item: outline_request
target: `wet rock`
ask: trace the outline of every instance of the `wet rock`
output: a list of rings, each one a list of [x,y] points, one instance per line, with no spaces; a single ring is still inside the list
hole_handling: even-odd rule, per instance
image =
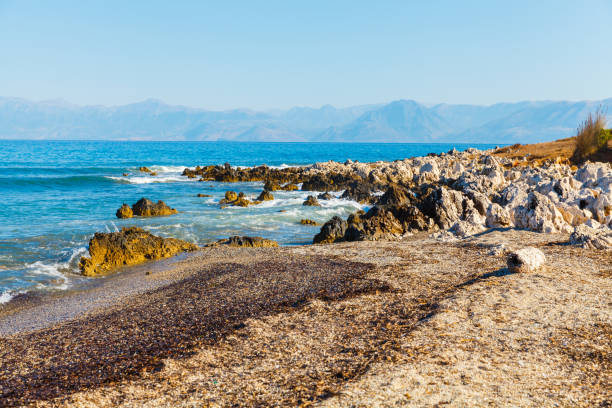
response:
[[[117,211],[116,214],[117,218],[123,219],[126,218],[131,218],[133,217],[133,213],[132,209],[129,205],[124,203]]]
[[[314,226],[319,225],[317,222],[309,219],[301,219],[300,224],[305,225],[310,225]]]
[[[569,240],[570,244],[580,246],[583,248],[591,249],[608,250],[612,248],[612,231],[607,228],[592,228],[586,225],[580,225],[575,227],[574,231],[570,236]]]
[[[315,196],[309,195],[302,205],[307,206],[320,206],[320,204],[316,198]]]
[[[176,209],[171,208],[162,201],[160,200],[156,203],[154,203],[150,200],[146,198],[142,198],[135,203],[132,207],[133,214],[139,216],[165,216],[175,214],[178,212]]]
[[[289,191],[298,191],[299,189],[299,188],[296,184],[292,183],[285,184],[287,185],[282,186],[282,190]]]
[[[336,197],[334,196],[328,192],[324,192],[326,193],[322,193],[317,196],[317,199],[322,200],[330,200]]]
[[[142,172],[150,173],[152,172],[149,168],[145,166],[141,166],[140,168],[139,166],[139,171]]]
[[[534,272],[543,267],[546,261],[544,253],[539,249],[532,247],[527,247],[516,251],[510,252],[507,257],[507,265],[509,270],[514,273]]]
[[[157,172],[153,171],[151,171],[150,174],[152,176],[156,176],[159,174]]]
[[[123,173],[124,178],[125,177],[128,177],[129,175],[129,173]]]
[[[224,199],[220,200],[219,204],[229,204],[237,200],[238,199],[238,195],[236,192],[232,191],[226,191],[225,196],[224,194]]]
[[[371,194],[374,188],[370,185],[361,183],[352,183],[343,193],[340,198],[348,200],[356,201],[363,204],[368,204],[373,202],[375,198]]]
[[[272,193],[266,190],[263,190],[257,198],[256,200],[259,201],[267,201],[274,200],[274,197]]]
[[[81,273],[86,276],[94,276],[108,273],[121,266],[138,264],[145,261],[169,257],[181,252],[197,250],[197,246],[191,243],[177,239],[157,237],[139,227],[123,228],[120,232],[106,233],[96,233],[89,243],[89,258],[82,257],[79,264]]]
[[[198,193],[197,196],[198,197],[204,198],[205,197],[212,197],[211,195],[207,194]]]
[[[343,240],[346,230],[347,226],[347,222],[338,216],[334,216],[331,220],[327,221],[322,227],[319,233],[314,237],[313,242],[314,244],[321,243],[332,243],[338,241]]]
[[[233,247],[278,247],[278,243],[275,241],[267,239],[260,237],[238,236],[232,236],[226,239],[222,239],[214,243],[207,245],[208,246],[214,246],[225,245]]]
[[[413,196],[411,192],[407,189],[403,187],[395,185],[391,185],[387,190],[379,199],[376,205],[383,206],[394,207],[403,205],[410,202],[411,197]]]
[[[277,191],[282,189],[279,183],[275,181],[269,180],[265,182],[264,186],[264,190],[269,191]]]

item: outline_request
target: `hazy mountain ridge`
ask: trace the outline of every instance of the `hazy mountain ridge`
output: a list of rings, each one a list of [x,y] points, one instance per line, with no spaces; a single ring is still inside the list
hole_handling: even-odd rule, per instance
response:
[[[589,113],[601,106],[605,108],[612,106],[612,98],[599,101],[543,101],[493,104],[488,106],[441,104],[429,106],[410,100],[398,100],[387,104],[367,105],[339,108],[327,105],[320,108],[298,107],[283,111],[260,112],[246,109],[215,111],[166,104],[158,100],[151,99],[137,103],[112,107],[94,105],[80,106],[61,101],[33,102],[17,98],[0,98],[0,139],[183,140],[288,141],[389,142],[480,142],[499,143],[536,142],[572,136],[579,122]]]

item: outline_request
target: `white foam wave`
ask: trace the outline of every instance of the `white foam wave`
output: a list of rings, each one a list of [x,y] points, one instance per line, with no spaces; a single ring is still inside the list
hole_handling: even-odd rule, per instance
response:
[[[125,177],[107,176],[107,178],[117,181],[132,184],[141,184],[160,183],[183,182],[193,182],[197,179],[192,179],[178,175],[163,176],[165,175],[153,176],[131,176]]]
[[[155,172],[162,173],[181,173],[181,175],[185,168],[189,168],[189,166],[173,166],[157,165],[153,165],[155,166],[150,166],[149,169]]]
[[[15,295],[10,291],[5,291],[0,294],[0,304],[6,303],[10,301]]]

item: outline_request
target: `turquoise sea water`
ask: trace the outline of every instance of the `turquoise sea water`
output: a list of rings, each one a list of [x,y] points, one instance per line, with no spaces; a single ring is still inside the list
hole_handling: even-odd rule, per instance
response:
[[[114,231],[124,226],[139,225],[158,235],[177,237],[201,244],[232,235],[257,235],[276,240],[285,245],[310,243],[319,228],[299,225],[300,218],[309,218],[323,223],[334,215],[345,217],[363,206],[358,203],[339,199],[323,202],[320,208],[301,206],[308,192],[274,192],[276,200],[253,207],[220,209],[218,203],[226,190],[242,191],[254,198],[262,189],[262,183],[236,183],[198,182],[180,175],[184,168],[229,162],[233,166],[254,166],[264,164],[275,166],[305,165],[330,160],[386,161],[447,151],[454,147],[461,150],[471,146],[456,144],[381,144],[303,143],[167,142],[41,141],[0,141],[0,303],[7,301],[16,294],[34,289],[57,290],[65,289],[85,279],[78,275],[78,260],[86,253],[88,240],[96,231]],[[118,220],[114,212],[124,203],[132,204],[142,197],[164,201],[180,213],[167,217]],[[154,177],[138,171],[139,166],[147,166],[159,174]],[[212,198],[197,198],[197,193],[212,194]],[[489,148],[493,145],[475,145],[480,148]]]

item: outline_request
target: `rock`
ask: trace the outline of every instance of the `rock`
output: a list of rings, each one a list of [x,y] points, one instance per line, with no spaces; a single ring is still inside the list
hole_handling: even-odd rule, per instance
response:
[[[155,204],[150,200],[146,198],[142,198],[132,206],[132,210],[134,215],[141,216],[165,216],[175,214],[178,212],[177,210],[169,207],[164,202],[160,200]]]
[[[342,240],[344,237],[347,227],[347,222],[338,216],[334,216],[331,220],[327,221],[321,228],[320,232],[314,237],[313,242],[314,244],[321,243],[330,243]]]
[[[207,245],[208,246],[214,246],[225,245],[233,247],[278,247],[278,243],[275,241],[267,239],[260,237],[238,236],[232,236],[226,239],[222,239],[214,243]]]
[[[391,185],[387,190],[380,198],[377,203],[377,205],[382,206],[400,206],[410,202],[412,194],[409,190],[403,187],[395,185]]]
[[[139,171],[142,172],[151,173],[151,171],[148,167],[144,166],[143,166],[139,168]]]
[[[532,247],[527,247],[516,251],[510,252],[507,257],[507,265],[510,272],[517,273],[534,272],[541,268],[545,263],[546,259],[544,253],[539,249]]]
[[[150,174],[152,176],[156,176],[159,174],[157,172],[153,171],[151,171]]]
[[[450,190],[444,187],[441,187],[430,192],[423,202],[421,211],[426,215],[434,219],[441,229],[447,229],[454,225],[463,215],[465,197],[460,191]]]
[[[197,197],[202,197],[200,198],[208,197],[212,197],[212,196],[208,194],[204,194],[201,193],[197,194]]]
[[[269,191],[276,191],[281,190],[281,187],[279,183],[275,181],[269,180],[265,182],[264,186],[264,190]]]
[[[305,225],[312,225],[314,226],[319,225],[318,223],[312,220],[308,219],[301,219],[300,224]]]
[[[139,227],[123,228],[120,232],[106,233],[96,233],[89,243],[89,258],[81,258],[79,265],[82,274],[86,276],[94,276],[110,272],[121,266],[137,264],[145,261],[169,257],[181,252],[198,250],[196,245],[179,239],[157,237]]]
[[[290,183],[288,183],[282,187],[282,190],[291,191],[298,191],[299,189],[299,188],[296,184]]]
[[[511,218],[509,212],[498,204],[493,203],[488,206],[486,217],[486,224],[488,227],[497,228],[509,227],[511,224]]]
[[[372,202],[373,198],[371,194],[372,186],[361,183],[352,183],[343,193],[340,198],[348,200],[356,201],[363,204],[368,204]]]
[[[528,196],[526,205],[522,205],[515,208],[513,216],[515,226],[519,228],[524,228],[534,231],[547,233],[560,232],[568,232],[569,226],[560,211],[548,197],[541,194],[536,191],[531,191]]]
[[[247,199],[243,197],[239,197],[238,199],[230,203],[233,206],[243,207],[247,207],[252,204],[254,204],[254,203]]]
[[[320,204],[316,198],[315,196],[309,195],[302,205],[307,206],[320,206]]]
[[[125,177],[128,177],[129,175],[129,173],[123,173],[124,178]]]
[[[320,200],[330,200],[332,199],[336,197],[334,196],[328,192],[326,192],[318,195],[317,198]]]
[[[232,191],[226,191],[225,196],[224,196],[226,201],[229,202],[234,201],[238,199],[238,195],[236,192]]]
[[[574,231],[570,236],[569,240],[570,244],[580,246],[583,248],[592,249],[607,250],[612,248],[612,231],[607,228],[597,228],[599,229],[592,228],[586,225],[580,225],[575,227]]]
[[[133,213],[132,208],[128,205],[124,203],[117,211],[116,214],[117,218],[123,219],[124,218],[131,218],[133,217]]]
[[[274,196],[269,191],[265,190],[263,190],[257,198],[256,200],[259,201],[267,201],[274,200]]]

